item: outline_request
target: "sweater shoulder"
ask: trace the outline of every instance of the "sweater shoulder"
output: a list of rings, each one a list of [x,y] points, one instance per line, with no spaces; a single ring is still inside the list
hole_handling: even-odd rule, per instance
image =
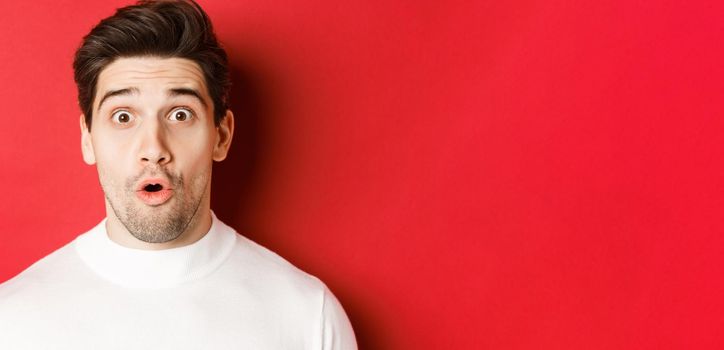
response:
[[[306,329],[308,334],[316,334],[311,341],[313,348],[338,349],[357,349],[354,332],[341,304],[325,284],[318,278],[298,268],[277,254],[241,235],[236,243],[233,265],[240,270],[248,270],[252,273],[239,273],[250,278],[243,284],[255,292],[251,292],[256,295],[255,300],[266,306],[265,311],[276,323],[283,319],[295,321],[287,324],[288,328]]]
[[[0,308],[4,304],[16,301],[20,298],[27,298],[37,294],[50,293],[59,286],[72,282],[70,276],[73,271],[78,271],[82,266],[74,248],[74,241],[71,241],[42,258],[37,261],[14,277],[1,284],[0,285]]]
[[[285,281],[296,284],[300,286],[318,290],[322,290],[326,288],[323,282],[316,277],[302,270],[287,260],[271,250],[261,245],[242,235],[238,235],[235,250],[235,263],[239,267],[259,277],[263,277],[268,280],[274,280]]]
[[[0,289],[12,284],[25,283],[33,281],[44,280],[51,279],[56,276],[58,271],[62,271],[69,262],[76,258],[73,246],[74,241],[71,241],[38,260],[14,277],[5,282],[0,285]]]
[[[300,269],[276,253],[244,236],[236,233],[237,237],[232,253],[222,268],[223,273],[216,275],[226,284],[233,288],[237,287],[259,296],[261,299],[280,300],[285,300],[291,303],[298,303],[320,307],[327,287],[320,279]]]

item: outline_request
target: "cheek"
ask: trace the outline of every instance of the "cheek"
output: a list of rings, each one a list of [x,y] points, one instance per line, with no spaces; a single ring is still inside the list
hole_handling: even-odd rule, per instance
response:
[[[131,146],[129,138],[124,134],[102,132],[100,130],[93,136],[92,143],[95,157],[98,162],[103,162],[106,167],[111,167],[125,160],[131,153]]]
[[[181,172],[184,179],[186,195],[190,198],[197,198],[202,197],[210,182],[212,167],[212,161],[210,151],[197,148],[197,149],[190,149],[182,156],[177,157],[177,169]]]
[[[95,152],[96,158],[96,165],[101,181],[107,184],[115,184],[122,183],[124,176],[127,176],[129,167],[126,164],[127,158],[122,152],[112,152],[107,149],[99,149]]]
[[[183,141],[176,142],[173,153],[174,161],[179,170],[190,178],[209,173],[211,168],[212,162],[213,145],[211,139],[206,135],[196,135],[178,139]]]
[[[101,186],[108,196],[115,196],[126,189],[129,178],[134,175],[132,172],[134,168],[132,162],[133,158],[127,141],[119,135],[105,132],[99,127],[94,135],[93,144],[94,153],[96,160],[96,166]]]
[[[111,168],[111,164],[104,162],[96,162],[98,177],[101,187],[106,195],[111,197],[115,197],[118,192],[118,190],[123,184],[123,179],[118,178],[119,172],[115,169]]]

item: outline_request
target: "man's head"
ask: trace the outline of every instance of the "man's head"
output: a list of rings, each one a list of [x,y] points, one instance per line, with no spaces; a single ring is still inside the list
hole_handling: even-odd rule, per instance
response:
[[[119,9],[116,14],[100,22],[84,39],[76,54],[74,68],[81,109],[81,125],[83,158],[89,164],[96,164],[105,196],[109,224],[119,223],[138,240],[150,243],[160,243],[172,241],[200,225],[199,220],[208,216],[212,162],[226,158],[233,133],[233,116],[227,108],[229,81],[226,54],[218,44],[207,16],[199,6],[190,1],[142,1],[136,5]]]
[[[214,107],[214,117],[217,125],[226,113],[228,93],[230,82],[227,56],[216,39],[211,22],[203,10],[194,1],[141,1],[136,5],[118,9],[114,15],[103,20],[84,37],[81,47],[77,50],[73,66],[75,79],[78,90],[79,103],[89,130],[92,126],[93,103],[97,93],[97,77],[103,69],[118,58],[140,56],[173,57],[190,59],[198,64],[204,75]]]

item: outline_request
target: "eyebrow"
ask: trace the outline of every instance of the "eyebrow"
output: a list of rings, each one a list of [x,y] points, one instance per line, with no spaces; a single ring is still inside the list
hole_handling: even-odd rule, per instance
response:
[[[111,90],[106,92],[101,99],[98,106],[97,111],[99,111],[104,102],[109,98],[116,96],[139,94],[139,89],[134,87],[129,87],[131,88],[127,88],[115,90]]]
[[[183,96],[190,96],[195,98],[206,108],[208,107],[206,102],[203,98],[201,94],[197,90],[190,88],[173,88],[175,89],[170,89],[168,94],[170,97]]]
[[[190,88],[173,88],[168,91],[168,97],[185,96],[190,96],[196,99],[206,108],[208,107],[207,103],[203,98],[201,94],[197,90]],[[132,87],[115,90],[111,90],[105,93],[101,99],[98,106],[97,110],[100,110],[104,102],[108,99],[115,96],[136,95],[140,93],[139,89],[135,87]]]

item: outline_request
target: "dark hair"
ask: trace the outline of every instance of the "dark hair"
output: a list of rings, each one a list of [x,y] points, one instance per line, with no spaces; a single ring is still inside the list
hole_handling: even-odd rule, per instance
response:
[[[90,130],[92,119],[93,105],[98,77],[101,71],[115,60],[122,57],[147,56],[167,58],[173,57],[190,59],[200,66],[213,103],[214,115],[214,122],[218,126],[228,107],[227,101],[230,84],[227,55],[217,40],[209,18],[199,5],[192,0],[164,1],[149,1],[141,0],[137,4],[118,9],[114,15],[103,20],[86,35],[75,55],[73,66],[80,107],[85,116],[85,124]]]

